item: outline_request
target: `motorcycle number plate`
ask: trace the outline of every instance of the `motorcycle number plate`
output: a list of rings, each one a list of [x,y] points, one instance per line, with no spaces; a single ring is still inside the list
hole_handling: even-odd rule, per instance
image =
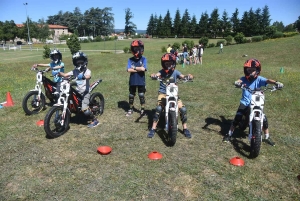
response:
[[[174,92],[174,87],[170,87],[170,92]]]
[[[255,99],[258,103],[260,100],[260,96],[256,96]]]

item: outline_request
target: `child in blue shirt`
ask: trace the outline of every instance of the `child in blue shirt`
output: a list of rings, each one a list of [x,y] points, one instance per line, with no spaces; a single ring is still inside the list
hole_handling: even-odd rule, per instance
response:
[[[260,76],[261,68],[261,63],[256,59],[248,59],[244,64],[244,72],[245,76],[241,77],[239,80],[235,81],[235,85],[240,88],[242,84],[247,86],[248,87],[253,90],[256,88],[259,88],[267,85],[268,84],[275,84],[278,88],[282,88],[283,84],[279,82]],[[223,138],[223,142],[229,142],[236,126],[237,126],[242,119],[242,116],[246,114],[248,111],[250,107],[252,94],[248,91],[247,90],[243,90],[242,97],[240,100],[240,104],[237,111],[236,115],[233,121],[229,131]],[[265,138],[266,142],[270,144],[271,146],[275,146],[275,144],[271,139],[269,134],[268,123],[266,115],[263,121],[263,130],[265,134]]]
[[[175,70],[176,64],[176,56],[171,53],[167,53],[162,56],[161,61],[162,69],[157,73],[150,76],[154,78],[157,77],[163,78],[161,82],[160,80],[159,92],[157,104],[156,111],[153,118],[153,123],[149,133],[148,134],[148,138],[150,138],[154,137],[154,136],[159,119],[160,116],[162,111],[165,106],[166,102],[166,83],[164,83],[164,79],[173,77],[176,84],[177,79],[192,79],[192,76],[185,76],[180,72],[177,70]],[[179,110],[184,133],[185,137],[190,138],[192,137],[190,132],[187,128],[187,112],[186,108],[180,99],[178,99],[178,106]]]
[[[63,62],[62,61],[62,56],[61,52],[57,49],[55,49],[50,52],[50,56],[51,62],[48,64],[34,64],[33,66],[34,68],[39,66],[44,67],[49,67],[45,69],[47,71],[52,70],[53,80],[54,83],[56,83],[56,92],[58,92],[56,96],[58,98],[60,90],[60,86],[62,79],[62,78],[58,76],[59,71],[60,72],[64,72],[64,66],[65,66]]]
[[[142,116],[144,115],[145,99],[146,86],[145,77],[145,71],[147,71],[147,59],[143,56],[142,56],[144,52],[144,43],[140,40],[134,40],[131,44],[131,51],[134,56],[128,59],[127,70],[130,74],[129,81],[129,104],[130,108],[126,114],[126,116],[131,116],[133,112],[134,96],[135,98],[136,93],[136,89],[138,90],[138,94],[140,101],[141,106],[140,115]]]

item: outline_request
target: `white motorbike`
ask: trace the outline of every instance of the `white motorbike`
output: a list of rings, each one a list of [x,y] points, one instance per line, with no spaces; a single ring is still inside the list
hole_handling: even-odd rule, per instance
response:
[[[246,90],[248,90],[252,95],[251,100],[251,104],[249,109],[249,113],[248,115],[244,115],[241,122],[240,121],[239,127],[241,130],[245,130],[249,125],[249,133],[248,137],[250,142],[250,156],[254,158],[258,156],[259,155],[262,139],[262,132],[264,116],[265,116],[264,112],[264,108],[265,96],[264,92],[269,89],[272,92],[277,90],[278,88],[274,86],[271,88],[267,88],[267,87],[263,89],[258,88],[253,90],[248,87],[242,84],[241,89]]]

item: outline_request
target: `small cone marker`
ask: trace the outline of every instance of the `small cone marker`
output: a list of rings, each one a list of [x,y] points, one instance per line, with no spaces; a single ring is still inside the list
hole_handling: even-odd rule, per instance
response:
[[[36,122],[37,126],[41,126],[40,127],[44,125],[44,120],[40,120]]]
[[[112,149],[110,146],[101,146],[97,148],[97,152],[102,155],[106,155],[110,153],[111,153]]]
[[[10,92],[7,92],[6,104],[5,102],[3,105],[3,106],[7,107],[14,106],[14,105]]]
[[[232,165],[239,166],[244,166],[244,160],[239,157],[235,157],[231,159],[230,162]]]
[[[152,160],[158,160],[162,158],[162,154],[156,151],[151,152],[149,155],[148,153],[148,158]]]
[[[280,69],[280,73],[284,73],[284,68],[282,66]]]

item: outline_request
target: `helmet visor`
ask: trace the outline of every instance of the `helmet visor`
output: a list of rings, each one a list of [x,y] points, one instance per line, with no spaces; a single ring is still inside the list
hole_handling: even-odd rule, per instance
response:
[[[247,75],[248,73],[249,75],[256,71],[258,69],[254,68],[246,68]]]

